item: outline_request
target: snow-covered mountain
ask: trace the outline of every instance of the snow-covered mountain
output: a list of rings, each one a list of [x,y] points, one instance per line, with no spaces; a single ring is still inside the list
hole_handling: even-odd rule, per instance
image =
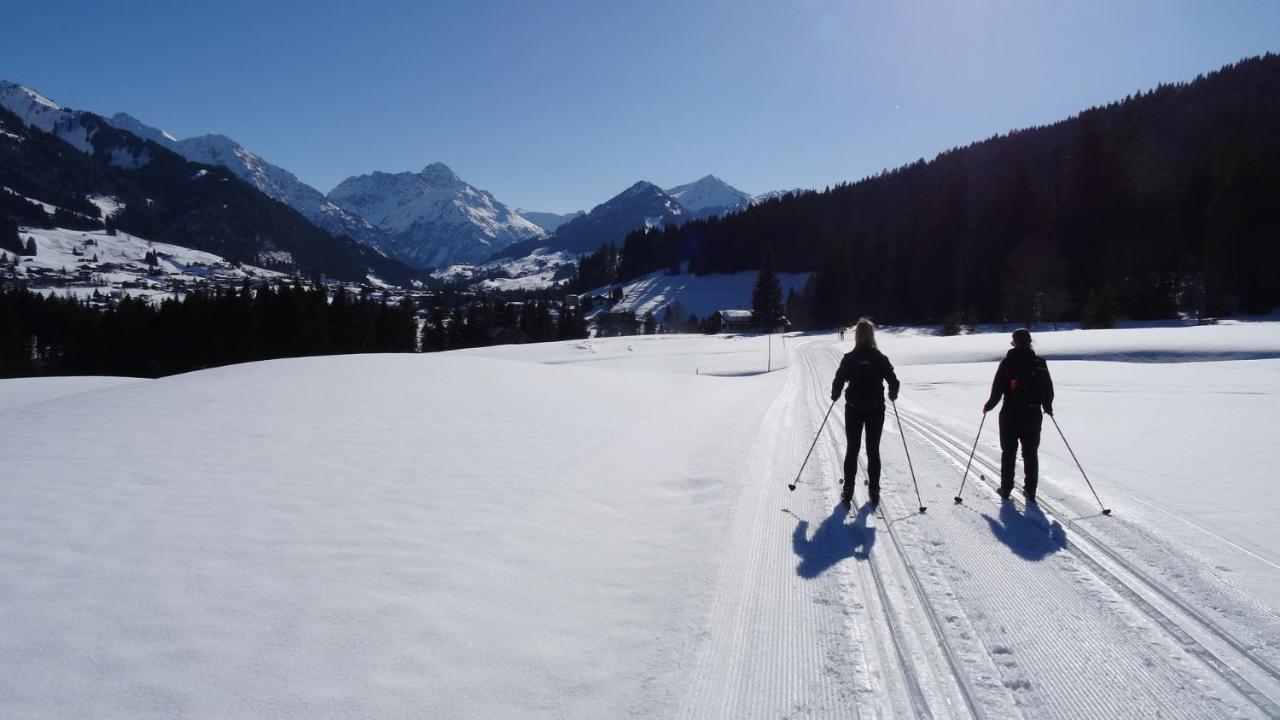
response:
[[[117,113],[107,120],[114,126],[167,147],[190,161],[225,167],[267,195],[292,207],[317,226],[335,235],[342,234],[377,248],[383,241],[382,234],[372,223],[335,205],[316,189],[300,180],[290,172],[264,159],[225,135],[211,134],[179,140],[164,130],[148,125],[125,113]]]
[[[166,131],[146,124],[127,113],[118,112],[106,120],[116,128],[124,130],[144,139],[150,140],[173,150],[177,151],[178,139]]]
[[[592,252],[608,242],[621,243],[627,234],[633,230],[682,222],[690,218],[689,212],[676,200],[659,187],[650,182],[640,181],[609,200],[596,206],[588,213],[575,218],[559,227],[553,238],[544,243],[526,242],[509,248],[508,256],[524,255],[539,245],[545,245],[554,250],[566,250],[579,254]]]
[[[541,228],[548,233],[553,233],[563,224],[575,218],[585,214],[584,210],[563,214],[516,209],[515,212]]]
[[[752,196],[732,186],[713,175],[709,174],[692,182],[667,189],[666,193],[675,199],[695,217],[708,217],[727,214],[748,207],[752,202]]]
[[[388,238],[380,247],[391,256],[418,267],[437,267],[459,263],[483,262],[495,253],[521,241],[543,239],[548,235],[542,228],[513,211],[486,191],[478,189],[463,181],[443,163],[432,163],[418,173],[375,173],[347,178],[329,193],[328,199],[340,207],[367,219],[386,233]]]
[[[84,153],[91,154],[101,151],[109,157],[111,164],[127,168],[138,167],[148,163],[150,158],[144,145],[136,140],[125,137],[104,141],[95,139],[106,125],[102,118],[92,114],[63,107],[35,90],[9,81],[0,80],[0,106],[15,114],[26,124],[52,134]]]

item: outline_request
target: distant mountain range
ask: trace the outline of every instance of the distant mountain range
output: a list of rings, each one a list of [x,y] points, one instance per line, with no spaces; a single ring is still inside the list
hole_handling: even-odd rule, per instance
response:
[[[418,269],[482,263],[493,257],[520,257],[539,247],[578,253],[591,252],[607,242],[620,242],[630,230],[734,213],[772,194],[754,197],[711,175],[665,190],[643,180],[588,212],[562,214],[511,209],[489,193],[464,182],[445,164],[431,163],[420,172],[374,173],[347,178],[326,195],[227,136],[214,134],[180,139],[123,111],[103,120],[110,126],[167,149],[192,162],[223,167],[264,194],[296,210],[312,224],[334,236],[347,236]],[[0,104],[34,126],[52,133],[84,152],[94,152],[89,137],[72,112],[37,92],[10,82],[0,82]],[[123,168],[147,162],[145,142],[136,147],[139,156],[119,154],[110,161]]]
[[[400,284],[414,278],[408,267],[354,240],[323,233],[297,211],[272,199],[225,168],[189,161],[169,148],[170,137],[162,144],[121,129],[94,113],[64,108],[36,91],[0,80],[0,188],[0,225],[104,229],[103,204],[117,209],[111,218],[115,227],[138,237],[213,253],[233,262],[244,262],[288,273],[322,274],[342,279],[365,280],[371,275]]]
[[[147,125],[126,113],[118,113],[107,119],[114,126],[167,147],[190,161],[225,167],[267,195],[297,210],[315,225],[335,235],[343,234],[378,248],[382,237],[381,231],[367,220],[346,211],[331,202],[317,190],[303,182],[290,172],[267,161],[226,136],[213,134],[178,140],[165,131]]]
[[[592,252],[608,243],[621,244],[629,232],[648,227],[657,227],[730,214],[747,208],[754,204],[799,191],[776,191],[753,197],[710,174],[695,181],[665,190],[650,182],[640,181],[584,214],[579,214],[555,228],[554,236],[513,244],[494,257],[521,257],[537,249],[583,254]]]
[[[585,214],[584,210],[571,213],[561,214],[547,212],[529,211],[521,209],[515,211],[526,219],[542,228],[548,234],[554,233],[560,226],[573,219]]]
[[[464,182],[443,163],[432,163],[418,173],[375,173],[347,178],[329,193],[329,199],[340,207],[366,218],[386,233],[389,239],[381,246],[388,254],[418,267],[436,267],[459,263],[481,262],[512,244],[525,240],[546,238],[546,231],[515,212],[486,192]]]

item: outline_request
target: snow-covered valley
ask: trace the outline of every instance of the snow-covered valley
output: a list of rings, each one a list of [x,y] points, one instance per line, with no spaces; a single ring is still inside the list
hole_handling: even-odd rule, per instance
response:
[[[1272,486],[1280,453],[1270,421],[1280,410],[1280,322],[1035,333],[1058,386],[1055,416],[1112,515],[1104,518],[1051,423],[1044,430],[1040,513],[996,502],[997,433],[987,420],[960,506],[953,503],[995,366],[1009,343],[1000,332],[945,338],[910,330],[881,332],[879,345],[899,369],[903,436],[890,415],[884,434],[884,512],[836,504],[844,430],[841,410],[832,413],[794,494],[787,491],[824,417],[836,361],[852,344],[827,335],[751,336],[643,336],[502,347],[423,355],[360,355],[262,362],[133,383],[86,377],[0,382],[0,717],[1049,717],[1267,717],[1280,709],[1280,497]],[[904,436],[927,512],[920,515],[903,448]]]

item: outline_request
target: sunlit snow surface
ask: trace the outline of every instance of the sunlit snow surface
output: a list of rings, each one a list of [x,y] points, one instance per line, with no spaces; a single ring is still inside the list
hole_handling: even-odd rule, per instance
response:
[[[798,464],[821,418],[787,412],[800,391],[824,393],[829,377],[801,378],[803,356],[836,340],[812,335],[766,337],[651,336],[517,346],[430,355],[362,355],[254,363],[105,388],[110,379],[0,380],[0,717],[671,717],[723,692],[760,716],[894,713],[900,688],[889,680],[880,627],[853,602],[860,587],[797,575],[791,532],[804,501],[832,491],[814,483],[838,473],[825,446],[793,495],[760,453],[774,437],[787,440],[786,469]],[[1057,417],[1121,527],[1150,528],[1207,564],[1169,569],[1221,574],[1265,616],[1235,618],[1266,630],[1280,598],[1280,494],[1273,485],[1280,454],[1272,422],[1280,410],[1280,323],[1244,323],[1230,326],[1035,333],[1058,385]],[[949,338],[882,331],[879,344],[899,368],[903,411],[972,435],[1007,334]],[[1069,457],[1047,425],[1043,457],[1046,497],[1089,500]],[[741,581],[743,603],[780,581],[804,613],[738,616],[722,588]],[[959,474],[943,476],[914,448],[930,512],[912,523],[941,523]],[[792,663],[824,635],[809,635],[805,618],[831,617],[835,664]],[[766,648],[770,637],[810,638],[760,657],[732,655],[720,684],[715,647]],[[733,520],[755,507],[781,534],[732,535]],[[1050,678],[995,687],[1010,698],[1052,692]],[[1106,657],[1107,647],[1067,646],[1072,658]],[[885,431],[887,472],[900,479],[900,462]],[[777,546],[777,565],[738,563]],[[971,539],[994,554],[1009,551],[985,532]],[[1193,682],[1169,698],[1200,702]],[[822,697],[805,689],[828,685],[851,690]],[[756,667],[782,673],[766,683],[750,675]],[[1150,547],[1121,549],[1139,559],[1156,557]],[[989,451],[997,436],[989,420],[981,446]],[[969,502],[979,511],[996,512],[976,493]],[[882,536],[871,555],[890,552]],[[804,595],[828,584],[835,594]]]

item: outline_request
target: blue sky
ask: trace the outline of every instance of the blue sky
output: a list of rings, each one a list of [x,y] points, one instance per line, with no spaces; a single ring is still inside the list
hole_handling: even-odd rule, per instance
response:
[[[27,2],[6,7],[0,76],[38,89],[65,105],[106,113],[126,111],[182,137],[213,132],[226,134],[326,192],[349,174],[411,170],[439,160],[509,205],[552,212],[589,208],[643,178],[667,187],[712,173],[751,193],[852,180],[1009,129],[1049,122],[1159,83],[1184,80],[1244,57],[1280,49],[1280,2],[1037,2],[835,2],[826,0],[585,2],[199,2]]]

